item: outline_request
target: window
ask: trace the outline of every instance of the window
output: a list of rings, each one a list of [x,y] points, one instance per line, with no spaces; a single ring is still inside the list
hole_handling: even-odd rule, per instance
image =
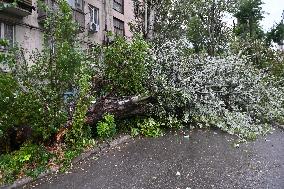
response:
[[[118,35],[124,36],[124,22],[114,17],[113,20],[114,29],[114,33]]]
[[[123,14],[124,12],[124,0],[113,0],[113,9]]]
[[[78,10],[83,11],[83,7],[84,1],[82,0],[67,0],[68,4],[74,9]]]
[[[0,22],[0,38],[3,39],[7,40],[9,44],[10,47],[12,47],[14,42],[14,34],[15,36],[14,26],[9,24],[3,23]]]
[[[83,0],[75,0],[75,7],[78,11],[79,10],[83,11]]]
[[[98,25],[99,25],[99,9],[91,5],[89,5],[90,22],[90,23],[94,23]]]

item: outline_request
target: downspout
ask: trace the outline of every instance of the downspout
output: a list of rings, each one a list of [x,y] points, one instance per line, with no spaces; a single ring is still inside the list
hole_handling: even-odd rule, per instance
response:
[[[108,1],[110,0],[105,0],[103,1],[104,11],[104,18],[105,22],[104,20],[105,25],[104,32],[105,32],[104,35],[104,40],[107,44],[109,42],[108,39],[107,35],[108,29],[108,22],[107,24],[108,19],[107,16],[108,18],[107,5],[107,1]]]
[[[145,5],[144,4],[145,8],[145,15],[144,22],[145,20],[144,27],[145,25],[144,32],[146,37],[148,34],[148,1],[146,0],[144,1]]]

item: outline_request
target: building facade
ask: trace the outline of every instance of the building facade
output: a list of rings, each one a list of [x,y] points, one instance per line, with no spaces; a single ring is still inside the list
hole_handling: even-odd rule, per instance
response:
[[[106,34],[110,31],[119,35],[122,35],[128,38],[132,37],[129,24],[130,23],[134,22],[134,17],[133,4],[132,0],[66,0],[71,7],[73,12],[73,18],[79,25],[81,29],[81,34],[83,42],[90,45],[97,43],[101,44],[108,41],[109,39]],[[42,23],[46,17],[46,13],[38,9],[36,0],[20,0],[16,7],[6,8],[0,12],[0,38],[6,38],[11,44],[16,43],[24,49],[30,51],[36,49],[41,49],[43,42],[43,28]],[[54,0],[43,0],[50,8],[55,4]],[[5,0],[7,3],[11,0]]]

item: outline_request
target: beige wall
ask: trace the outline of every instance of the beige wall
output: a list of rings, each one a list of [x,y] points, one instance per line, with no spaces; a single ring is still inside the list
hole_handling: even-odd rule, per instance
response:
[[[112,0],[86,0],[85,3],[86,25],[86,30],[83,35],[84,35],[86,40],[92,42],[102,43],[105,38],[106,32],[107,31],[113,31],[113,17],[115,17],[125,22],[125,35],[127,38],[131,38],[132,36],[128,23],[133,22],[134,22],[134,15],[133,4],[132,0],[124,0],[124,14],[122,14],[116,11],[111,7],[113,7]],[[99,18],[100,28],[99,32],[92,34],[87,31],[89,19],[89,14],[88,4],[90,4],[94,6],[99,9]]]
[[[132,0],[125,0],[124,5],[124,14],[122,14],[113,10],[113,16],[123,21],[124,21],[125,25],[125,36],[128,37],[132,37],[132,34],[130,30],[129,23],[133,22],[134,20],[134,11],[133,4]]]
[[[106,31],[113,31],[113,16],[125,22],[125,36],[129,38],[132,36],[128,23],[134,21],[133,5],[132,0],[124,0],[124,15],[114,10],[113,9],[113,0],[85,0],[84,13],[85,11],[85,31],[82,33],[80,35],[85,44],[97,43],[102,44],[105,39]],[[37,11],[32,11],[32,14],[21,19],[17,19],[13,21],[15,24],[15,40],[20,46],[29,51],[37,49],[41,49],[43,41],[43,37],[41,27],[38,22],[37,16]],[[99,9],[99,23],[100,27],[98,32],[91,34],[88,30],[90,17],[89,16],[89,12],[88,3]],[[36,0],[33,0],[33,5],[36,6]],[[0,21],[2,17],[0,13]]]
[[[33,50],[34,49],[41,49],[43,40],[43,36],[38,23],[37,16],[38,18],[37,11],[33,11],[31,15],[28,16],[23,18],[22,22],[28,25],[16,25],[15,28],[15,38],[18,43],[25,49]],[[36,6],[36,1],[33,1],[33,6]]]
[[[84,36],[84,41],[94,43],[102,43],[104,39],[104,35],[106,33],[104,32],[105,26],[105,17],[106,15],[104,14],[105,10],[104,1],[106,0],[95,0],[97,1],[91,0],[86,0],[85,3],[84,11],[86,16],[85,17],[85,31],[82,35]],[[90,4],[99,9],[99,30],[98,32],[93,34],[88,32],[89,22],[90,18],[89,13],[89,9],[88,5]]]

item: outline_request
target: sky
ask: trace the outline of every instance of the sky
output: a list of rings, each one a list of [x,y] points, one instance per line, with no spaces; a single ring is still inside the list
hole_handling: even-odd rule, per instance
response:
[[[267,31],[275,25],[275,23],[279,23],[281,19],[282,14],[284,9],[284,0],[261,0],[264,2],[263,7],[263,11],[266,13],[264,14],[265,18],[261,21],[261,25],[262,25],[264,30]]]

